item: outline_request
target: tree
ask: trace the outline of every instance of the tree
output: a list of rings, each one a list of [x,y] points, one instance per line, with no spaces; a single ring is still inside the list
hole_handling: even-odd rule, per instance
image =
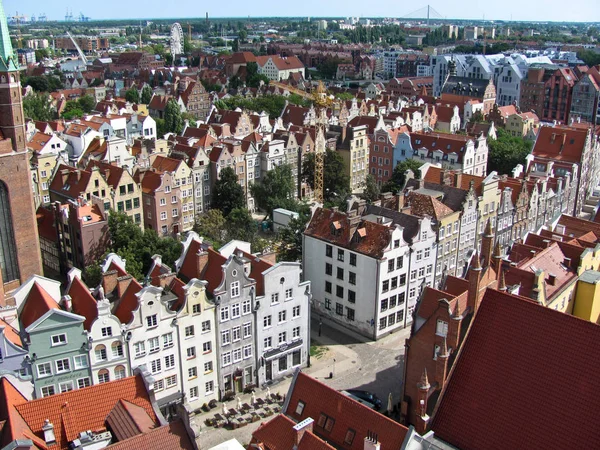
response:
[[[178,134],[183,130],[184,124],[180,108],[177,101],[172,98],[170,98],[165,107],[164,118],[164,125],[166,130],[173,133]]]
[[[212,200],[211,204],[216,208],[220,209],[224,216],[228,216],[233,209],[245,207],[245,196],[243,188],[239,185],[236,173],[232,167],[226,167],[220,171],[219,177],[214,186]]]
[[[128,102],[136,104],[140,103],[140,95],[138,90],[134,87],[133,87],[126,91],[126,93],[125,98]]]
[[[232,45],[232,51],[234,52],[238,52],[239,50],[239,41],[238,39],[234,39]]]
[[[197,233],[210,241],[214,247],[220,247],[223,243],[226,220],[220,209],[210,209],[204,214],[197,217],[193,230]]]
[[[246,68],[247,73],[246,78],[246,85],[249,87],[259,87],[261,80],[267,85],[269,84],[269,79],[264,75],[258,74],[258,64],[255,62],[248,62]]]
[[[480,123],[485,121],[484,118],[483,114],[482,112],[478,110],[472,115],[469,121],[469,123]]]
[[[488,141],[489,152],[488,153],[488,173],[495,171],[500,175],[506,174],[510,175],[514,167],[518,164],[524,164],[526,156],[531,152],[532,143],[519,137],[514,137],[500,127],[497,131],[497,139]]]
[[[270,216],[273,210],[279,207],[287,206],[288,200],[293,199],[293,195],[295,190],[292,171],[291,167],[288,164],[277,166],[272,170],[268,171],[260,182],[252,184],[250,189],[257,206],[264,211]]]
[[[67,120],[70,120],[83,117],[84,112],[81,108],[76,100],[70,100],[66,102],[65,107],[62,112],[61,117]]]
[[[374,177],[370,173],[366,177],[364,185],[363,198],[368,202],[366,203],[371,203],[379,198],[380,190]]]
[[[84,95],[77,100],[78,107],[85,113],[89,113],[90,112],[95,108],[96,104],[95,98],[90,95]]]
[[[411,170],[417,178],[420,176],[420,168],[422,163],[413,159],[407,159],[397,164],[392,173],[390,180],[383,185],[381,189],[382,192],[391,192],[395,194],[402,189],[406,181],[406,171]]]
[[[279,231],[279,236],[280,244],[278,254],[278,261],[292,261],[294,262],[302,260],[302,253],[303,249],[302,244],[302,238],[307,224],[310,217],[310,214],[301,213],[298,218],[292,219],[289,223],[287,227],[283,228]]]
[[[140,100],[142,104],[149,104],[152,98],[153,94],[152,88],[148,85],[145,85],[142,90],[141,94],[141,98]]]
[[[324,160],[324,200],[330,202],[341,198],[345,198],[350,191],[350,179],[346,172],[342,156],[337,152],[331,149],[327,149]],[[314,153],[309,153],[304,161],[302,168],[302,179],[306,182],[314,189],[315,158]]]
[[[29,118],[35,121],[49,121],[54,119],[56,115],[56,112],[52,105],[48,94],[42,93],[34,93],[23,97],[23,108],[25,117]]]
[[[226,229],[228,240],[236,239],[251,242],[253,241],[257,230],[257,226],[253,219],[251,214],[247,208],[236,208],[231,211],[227,217]]]

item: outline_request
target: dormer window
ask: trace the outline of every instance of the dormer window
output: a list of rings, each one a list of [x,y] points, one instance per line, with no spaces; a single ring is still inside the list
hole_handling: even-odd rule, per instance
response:
[[[334,221],[331,225],[331,234],[335,236],[339,236],[341,233],[341,223],[338,221]]]

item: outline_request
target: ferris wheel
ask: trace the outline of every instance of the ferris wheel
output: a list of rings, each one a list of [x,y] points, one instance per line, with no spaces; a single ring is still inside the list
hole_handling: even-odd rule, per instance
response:
[[[175,59],[175,56],[183,54],[183,49],[184,37],[182,28],[179,23],[175,23],[171,26],[170,39],[170,46],[171,54]]]

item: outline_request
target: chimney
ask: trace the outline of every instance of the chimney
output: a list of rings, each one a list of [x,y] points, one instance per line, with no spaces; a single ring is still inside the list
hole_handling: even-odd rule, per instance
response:
[[[108,294],[113,292],[117,286],[117,282],[118,274],[116,270],[106,271],[102,276],[102,286],[105,293]]]
[[[200,250],[196,255],[197,259],[197,277],[200,278],[202,277],[205,269],[208,263],[208,252]]]
[[[274,266],[277,262],[276,258],[278,253],[274,252],[270,252],[268,253],[263,253],[260,257],[261,260],[266,262]]]
[[[63,308],[68,312],[72,312],[72,299],[70,295],[65,295],[61,297],[61,302],[60,302]]]
[[[462,177],[462,173],[460,172],[458,172],[454,174],[454,183],[455,187],[460,188],[461,186]]]
[[[104,173],[105,179],[106,180],[108,181],[110,174],[110,169],[105,169]]]
[[[435,380],[442,389],[447,378],[448,368],[448,364],[449,354],[447,346],[447,340],[444,336],[440,350],[437,356],[436,364],[436,368]]]
[[[363,449],[366,450],[380,450],[381,446],[381,445],[378,441],[378,436],[377,434],[370,431],[367,431],[367,435],[364,440],[364,445]]]
[[[161,288],[165,288],[170,286],[171,282],[176,278],[176,274],[173,272],[169,272],[171,273],[164,274],[159,276],[159,284]]]
[[[68,177],[70,173],[70,170],[66,169],[62,169],[64,170],[61,170],[62,184],[64,185],[67,183]]]
[[[547,281],[549,285],[554,286],[556,283],[556,275],[555,275],[551,273],[548,276],[548,277]]]
[[[299,446],[303,436],[306,431],[313,432],[313,425],[314,421],[312,418],[308,417],[294,426],[293,428],[296,433],[295,436],[295,448]]]
[[[81,171],[82,170],[78,169],[76,171],[77,180],[80,181],[81,177]]]
[[[568,268],[570,268],[571,264],[571,258],[567,258],[565,257],[563,261],[563,265],[567,267]]]
[[[125,292],[131,282],[133,278],[132,275],[127,275],[117,278],[117,293],[119,298],[121,298]]]
[[[43,427],[42,425],[42,430],[44,433],[44,439],[47,444],[55,444],[56,440],[54,431],[54,427],[52,423],[50,423],[49,419],[45,419]]]

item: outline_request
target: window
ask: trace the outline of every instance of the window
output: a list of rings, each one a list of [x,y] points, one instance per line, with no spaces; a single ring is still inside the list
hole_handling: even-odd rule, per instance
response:
[[[447,336],[448,328],[448,323],[440,319],[437,320],[436,329],[436,334],[440,336]]]
[[[286,321],[286,311],[284,310],[285,311],[280,311],[278,314],[278,322],[281,323]]]
[[[95,349],[95,357],[96,361],[105,361],[107,360],[107,356],[106,347],[103,345],[97,345]]]
[[[384,280],[382,284],[382,292],[386,292],[389,291],[389,280]]]
[[[404,310],[400,310],[402,311],[398,311],[396,315],[396,321],[399,323],[403,321],[404,315]]]
[[[334,419],[322,413],[321,414],[317,423],[317,427],[318,426],[326,431],[331,432],[335,423]]]
[[[163,348],[165,349],[173,347],[173,333],[167,333],[162,336],[163,338]]]
[[[294,306],[292,312],[293,310],[293,314],[292,317],[295,318],[300,316],[300,306],[298,305],[299,306]]]
[[[232,318],[239,318],[240,316],[240,304],[238,303],[234,304],[233,304],[231,308],[231,314]]]
[[[196,352],[195,347],[190,347],[186,349],[186,351],[187,359],[191,359],[196,357]],[[204,350],[204,353],[210,352],[211,350],[211,343],[209,342],[203,344],[203,349],[205,349],[208,343],[208,350]]]
[[[233,342],[235,342],[241,340],[241,327],[237,326],[239,327],[234,327],[232,330],[232,338]]]
[[[112,328],[110,327],[103,327],[101,330],[102,337],[108,337],[112,336]]]
[[[394,295],[389,298],[389,307],[390,309],[395,307],[397,303],[397,297],[398,296]]]
[[[213,365],[212,361],[206,361],[204,365],[204,371],[205,373],[212,372],[213,370]]]
[[[325,292],[330,293],[332,293],[332,283],[328,281],[326,281],[325,284]]]
[[[64,359],[58,360],[55,362],[56,366],[56,374],[68,372],[71,370],[70,367],[70,360],[71,359],[68,358]]]
[[[98,380],[99,384],[105,383],[110,381],[110,377],[109,372],[107,369],[103,369],[98,372]]]
[[[236,349],[234,350],[233,351],[233,362],[236,363],[242,360],[242,350],[240,349]]]
[[[210,381],[205,383],[205,391],[206,395],[208,395],[214,392],[214,382],[212,381]]]
[[[292,336],[294,338],[299,338],[300,336],[300,327],[296,327],[291,331],[293,331]]]
[[[356,295],[355,291],[349,290],[348,291],[348,302],[353,303],[357,302],[356,301]]]
[[[80,389],[91,386],[91,382],[89,377],[85,377],[77,380],[77,385],[78,389]]]
[[[395,270],[395,261],[396,260],[392,259],[388,261],[388,272],[391,272]]]
[[[395,320],[396,316],[395,313],[394,313],[389,316],[388,317],[388,326],[391,326],[395,324]]]
[[[341,286],[337,285],[336,288],[336,296],[340,298],[343,298],[344,294],[344,288]]]
[[[198,387],[193,387],[189,389],[189,395],[190,399],[194,399],[199,397],[199,392]]]
[[[352,266],[356,266],[356,261],[357,257],[356,254],[352,253],[350,253],[350,265]]]
[[[416,253],[416,261],[421,261],[423,257],[423,252],[422,250],[418,250]]]
[[[355,310],[347,307],[346,309],[347,311],[347,319],[350,321],[354,321],[355,319]]]
[[[239,286],[240,285],[239,281],[235,281],[230,284],[230,296],[233,298],[237,297],[240,295],[240,291]]]
[[[326,275],[332,276],[332,270],[333,266],[329,263],[326,263],[325,271]]]
[[[208,353],[212,351],[212,346],[211,341],[208,341],[203,343],[203,353]],[[195,347],[194,349],[193,356],[195,356]]]
[[[412,270],[410,273],[410,278],[411,280],[415,280],[417,276],[417,270]]]
[[[221,332],[222,345],[227,345],[231,343],[231,335],[230,330],[226,330]]]
[[[295,411],[296,415],[301,416],[303,412],[304,406],[305,408],[305,403],[302,401],[298,401],[298,403]]]
[[[43,398],[44,397],[50,396],[55,394],[55,390],[54,386],[50,385],[52,386],[45,386],[41,388],[41,392]]]
[[[343,262],[344,260],[344,250],[338,249],[337,255],[337,259],[338,261]]]
[[[388,308],[388,299],[382,299],[380,303],[381,304],[380,309],[382,312],[387,310]]]
[[[87,355],[77,355],[73,357],[74,367],[75,370],[80,369],[87,368],[88,366],[88,360]]]
[[[293,297],[293,289],[291,288],[285,290],[285,299],[287,300],[291,300]]]
[[[325,298],[324,305],[326,310],[331,310],[331,300],[327,298]]]
[[[401,269],[403,266],[403,256],[400,256],[396,258],[396,265],[398,269]]]
[[[356,284],[356,273],[353,272],[349,272],[349,284],[354,285]]]
[[[232,360],[231,359],[231,352],[226,352],[222,354],[222,366],[224,367],[230,365]]]
[[[191,325],[186,327],[185,328],[185,337],[188,338],[193,337],[195,334],[193,325]]]
[[[221,322],[223,322],[229,320],[229,307],[227,306],[223,307],[221,307],[220,314],[220,318]]]
[[[243,347],[243,355],[244,359],[250,358],[252,355],[252,345],[247,345]]]
[[[197,376],[197,367],[193,366],[195,367],[188,368],[188,378],[191,379],[196,378]]]
[[[165,206],[166,204],[166,200],[165,198],[161,198],[159,202],[160,207],[161,206]],[[165,214],[165,219],[166,217],[166,212]],[[162,219],[162,215],[161,213],[161,217]]]
[[[384,318],[380,318],[379,323],[379,330],[385,329],[387,325],[387,317],[382,317]]]
[[[272,347],[272,337],[268,337],[264,339],[264,348],[267,349]]]
[[[336,303],[336,314],[341,315],[343,315],[343,305],[340,303]]]
[[[339,267],[337,269],[337,279],[342,280],[344,279],[344,269]]]
[[[286,342],[287,333],[285,332],[280,332],[278,335],[278,343],[281,344]]]
[[[168,355],[164,358],[165,362],[165,367],[166,369],[170,369],[175,367],[175,359],[174,355]]]
[[[115,379],[118,380],[126,377],[126,370],[124,366],[120,365],[115,368]]]
[[[201,312],[201,305],[199,304],[194,304],[192,307],[192,313],[195,314],[200,314]]]
[[[167,213],[164,211],[160,213],[160,219],[162,220],[166,220],[167,218]]]
[[[50,362],[46,362],[48,363],[41,363],[37,365],[38,377],[40,378],[52,375],[52,367]]]
[[[164,388],[164,380],[156,380],[153,385],[154,389],[155,392],[162,391]]]
[[[279,294],[277,293],[275,293],[271,295],[271,304],[275,304],[279,303]]]
[[[351,429],[348,429],[345,436],[344,440],[344,444],[351,446],[353,442],[355,435],[355,431]]]
[[[160,342],[158,337],[153,337],[148,340],[149,346],[149,353],[153,353],[159,351],[160,349]]]
[[[177,375],[172,375],[167,377],[166,378],[166,387],[169,388],[173,387],[177,385]]]
[[[141,357],[145,355],[145,346],[144,342],[138,342],[134,344],[134,349],[135,357]]]
[[[252,326],[251,322],[249,322],[243,324],[243,339],[251,337],[252,333]]]
[[[250,313],[251,311],[251,305],[250,300],[244,300],[242,303],[242,314],[245,315]]]
[[[150,365],[151,373],[154,374],[158,373],[162,371],[162,364],[161,359],[155,359],[150,362]]]
[[[328,245],[326,245],[326,256],[328,257],[332,257],[332,246]]]
[[[264,328],[270,327],[272,322],[272,316],[270,315],[264,317],[263,322]]]
[[[53,347],[55,346],[66,345],[67,341],[66,334],[60,334],[58,335],[53,335],[51,338],[52,345]]]
[[[152,328],[157,326],[157,315],[155,314],[146,317],[147,326],[148,328]]]

